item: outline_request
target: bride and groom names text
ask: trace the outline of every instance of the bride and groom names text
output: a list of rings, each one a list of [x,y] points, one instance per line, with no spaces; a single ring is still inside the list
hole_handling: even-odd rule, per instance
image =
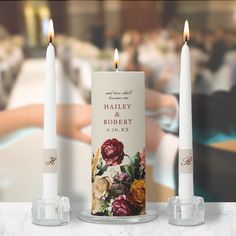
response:
[[[120,101],[120,103],[105,103],[103,108],[105,112],[114,111],[114,118],[110,118],[104,119],[104,125],[131,125],[133,120],[134,119],[128,118],[123,118],[122,119],[121,114],[124,114],[132,109],[132,104],[130,103],[125,103],[125,101],[129,100],[129,98],[133,91],[131,90],[127,90],[123,92],[113,91],[115,90],[108,92],[106,92],[107,99],[111,101],[112,100]],[[124,102],[121,101],[123,100]]]

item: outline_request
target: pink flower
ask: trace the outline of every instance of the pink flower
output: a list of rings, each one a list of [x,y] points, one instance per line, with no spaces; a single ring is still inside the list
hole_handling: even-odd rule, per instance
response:
[[[118,180],[123,183],[123,182],[128,181],[130,181],[130,178],[128,174],[126,173],[120,173],[118,176]]]
[[[141,162],[140,160],[141,165],[143,168],[144,170],[146,167],[146,156],[145,147],[141,153],[140,151],[140,156]]]
[[[102,144],[101,149],[101,153],[103,158],[108,166],[113,166],[121,164],[121,163],[123,160],[125,154],[124,153],[124,144],[116,139],[108,139]]]
[[[132,206],[129,201],[127,196],[125,195],[121,195],[114,199],[114,201],[112,203],[112,211],[114,216],[131,216],[132,214]]]

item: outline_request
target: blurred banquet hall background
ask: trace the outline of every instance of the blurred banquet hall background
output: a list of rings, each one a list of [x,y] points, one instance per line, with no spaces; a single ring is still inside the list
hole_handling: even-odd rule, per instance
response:
[[[146,79],[146,87],[163,95],[172,94],[178,96],[179,88],[179,74],[180,52],[183,41],[182,35],[184,20],[188,19],[190,26],[190,38],[192,73],[192,93],[198,95],[210,96],[215,92],[221,90],[229,92],[236,82],[236,1],[120,1],[116,0],[90,1],[0,1],[0,105],[2,112],[11,109],[31,104],[42,104],[44,100],[44,74],[46,46],[48,42],[47,33],[49,18],[54,20],[55,42],[57,57],[57,104],[90,104],[91,86],[91,72],[113,70],[113,56],[114,48],[118,48],[120,55],[120,70],[144,70]],[[42,128],[30,126],[19,129],[0,137],[0,201],[30,201],[41,193]],[[69,196],[75,201],[87,201],[90,197],[90,146],[78,139],[59,135],[58,139],[60,180],[59,188],[62,193]],[[175,193],[175,180],[161,177],[155,168],[154,162],[156,151],[148,150],[148,156],[147,160],[148,178],[148,201],[164,201]],[[163,132],[177,134],[177,128],[171,115],[171,111],[164,107],[155,112],[147,111],[147,114]],[[203,141],[196,134],[194,141],[226,152],[235,153],[234,138],[215,141],[214,137]],[[84,128],[85,133],[90,134],[90,126]],[[83,112],[78,112],[77,116],[84,116]],[[199,194],[204,195],[208,194],[199,190]],[[214,197],[209,199],[218,200]]]

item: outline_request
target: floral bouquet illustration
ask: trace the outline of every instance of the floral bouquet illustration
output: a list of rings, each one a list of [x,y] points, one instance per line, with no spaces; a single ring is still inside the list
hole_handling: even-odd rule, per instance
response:
[[[92,165],[92,209],[91,213],[94,215],[105,216],[129,216],[145,214],[145,204],[146,200],[145,195],[145,149],[140,152],[136,152],[132,157],[124,153],[124,144],[117,139],[113,138],[107,140],[97,149],[95,154],[93,154]]]

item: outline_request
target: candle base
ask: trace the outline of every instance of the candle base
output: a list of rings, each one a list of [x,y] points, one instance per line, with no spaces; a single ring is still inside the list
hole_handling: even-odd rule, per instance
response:
[[[168,202],[167,215],[168,213],[169,220],[168,222],[173,225],[186,226],[190,226],[203,224],[205,220],[205,208],[204,199],[201,197],[195,196],[191,199],[180,199],[178,195],[169,199]]]
[[[78,218],[86,222],[98,224],[132,224],[143,223],[151,221],[156,219],[158,216],[157,212],[154,210],[148,210],[147,209],[146,214],[142,215],[132,216],[100,216],[92,215],[90,210],[84,210],[78,214]]]
[[[35,224],[45,226],[55,226],[64,224],[69,223],[70,217],[70,212],[71,212],[69,199],[68,197],[60,196],[55,197],[57,198],[51,199],[47,199],[39,198],[34,200],[32,204],[32,222]]]

